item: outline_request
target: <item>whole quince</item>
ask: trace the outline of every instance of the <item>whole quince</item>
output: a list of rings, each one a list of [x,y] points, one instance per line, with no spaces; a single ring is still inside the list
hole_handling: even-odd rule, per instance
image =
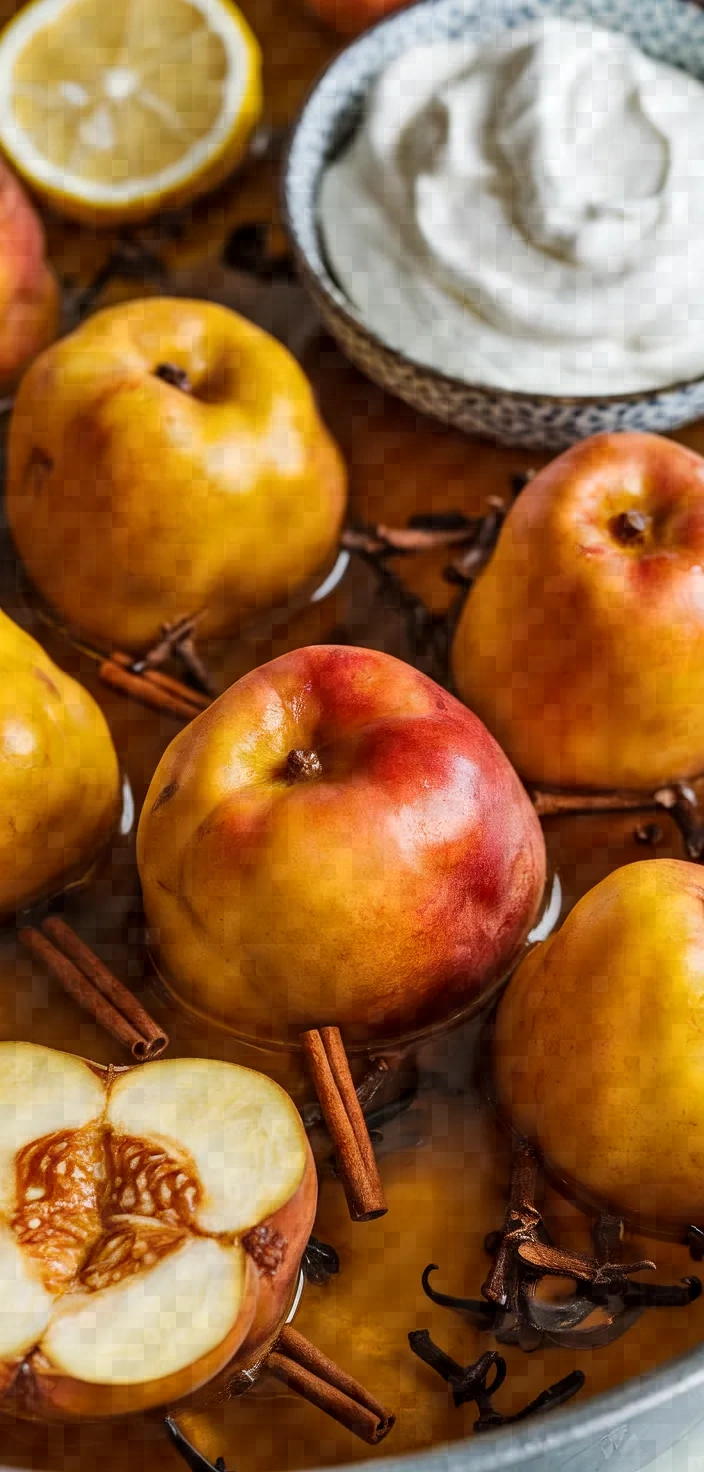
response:
[[[704,892],[701,869],[693,863],[664,859],[631,864],[616,870],[581,899],[555,934],[537,946],[519,966],[500,1002],[495,1028],[495,1073],[499,1108],[518,1132],[539,1148],[551,1173],[576,1196],[638,1224],[674,1230],[704,1221]]]
[[[704,770],[704,459],[680,445],[653,434],[605,434],[583,441],[550,463],[526,485],[505,520],[494,555],[470,592],[454,639],[453,676],[459,693],[488,725],[524,779],[561,786],[595,788],[648,788]]]
[[[0,611],[0,901],[0,914],[8,915],[37,898],[61,890],[65,883],[84,874],[109,836],[119,811],[120,779],[117,756],[103,714],[87,690],[59,669],[28,634]]]
[[[320,567],[335,545],[345,505],[346,474],[338,451],[319,418],[308,380],[289,353],[266,333],[221,306],[196,301],[153,299],[133,302],[100,312],[41,356],[24,379],[12,416],[9,440],[7,506],[12,535],[30,577],[40,593],[69,626],[103,646],[141,650],[158,640],[163,624],[200,614],[199,635],[231,632],[253,611],[285,600]]]
[[[0,396],[9,393],[27,366],[55,337],[59,319],[59,293],[55,277],[46,263],[44,237],[40,220],[21,186],[6,166],[0,160]]]
[[[303,1029],[335,1024],[351,1042],[394,1038],[448,1019],[484,997],[514,961],[536,917],[545,885],[545,849],[539,821],[513,769],[481,723],[450,694],[411,667],[381,652],[348,647],[314,646],[285,655],[244,676],[174,739],[157,768],[142,811],[138,835],[138,859],[147,917],[159,966],[172,992],[188,1007],[247,1038],[291,1044]]]

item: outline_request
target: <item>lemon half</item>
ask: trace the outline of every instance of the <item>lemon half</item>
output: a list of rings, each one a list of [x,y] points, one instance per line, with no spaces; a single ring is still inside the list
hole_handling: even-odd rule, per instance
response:
[[[239,10],[227,0],[35,0],[11,21],[0,38],[0,148],[32,188],[65,215],[104,226],[139,221],[165,208],[180,206],[221,182],[240,160],[261,111],[261,67],[259,46]]]

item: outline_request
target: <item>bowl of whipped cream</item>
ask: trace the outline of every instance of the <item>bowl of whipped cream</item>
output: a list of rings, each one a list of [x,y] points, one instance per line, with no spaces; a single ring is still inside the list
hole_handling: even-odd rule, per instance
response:
[[[315,85],[294,128],[284,171],[284,207],[297,267],[325,322],[348,357],[373,380],[417,409],[463,430],[507,445],[560,448],[595,432],[635,429],[663,432],[704,415],[704,13],[689,0],[424,0],[375,26],[340,53]]]

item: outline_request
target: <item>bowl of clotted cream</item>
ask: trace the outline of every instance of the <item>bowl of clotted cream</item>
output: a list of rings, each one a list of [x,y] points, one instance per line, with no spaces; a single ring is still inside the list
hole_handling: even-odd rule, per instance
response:
[[[423,0],[370,30],[340,53],[315,85],[294,128],[284,172],[284,208],[298,269],[324,320],[349,358],[368,376],[424,413],[503,444],[560,448],[595,432],[635,429],[663,432],[704,414],[704,11],[688,0]]]

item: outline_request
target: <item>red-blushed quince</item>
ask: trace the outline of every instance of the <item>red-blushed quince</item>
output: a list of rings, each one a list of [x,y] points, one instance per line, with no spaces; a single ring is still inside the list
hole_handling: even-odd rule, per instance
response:
[[[279,1331],[290,1305],[317,1204],[317,1174],[300,1116],[289,1096],[275,1082],[247,1068],[208,1059],[171,1059],[115,1072],[64,1053],[26,1043],[1,1043],[0,1062],[0,1411],[41,1419],[95,1418],[142,1410],[188,1397],[228,1367],[235,1372],[254,1363]]]
[[[471,591],[458,626],[453,649],[454,678],[459,693],[487,724],[525,780],[567,787],[648,789],[704,770],[704,460],[691,450],[653,434],[605,434],[583,441],[550,463],[526,485],[504,523],[495,553]]]
[[[29,364],[55,338],[59,322],[59,292],[55,278],[46,261],[44,236],[40,220],[23,189],[4,163],[0,162],[0,395],[9,394]]]
[[[161,973],[174,994],[190,1008],[246,1037],[292,1043],[303,1028],[339,1025],[346,1041],[375,1041],[409,1034],[462,1012],[488,993],[513,963],[536,917],[545,883],[545,850],[539,822],[518,778],[492,737],[470,712],[426,676],[384,653],[351,647],[315,646],[291,652],[245,675],[173,741],[156,770],[139,822],[138,857],[146,913]]]
[[[578,1199],[642,1225],[677,1232],[704,1221],[704,883],[700,866],[679,860],[663,859],[630,864],[613,872],[579,901],[558,931],[535,948],[516,970],[499,1004],[495,1029],[495,1074],[499,1109],[518,1132],[539,1148],[551,1173]]]
[[[52,895],[86,874],[109,837],[119,815],[121,787],[119,767],[110,732],[101,710],[87,690],[57,667],[32,637],[0,611],[0,899],[0,915],[7,916],[36,899]]]
[[[258,609],[285,601],[320,568],[335,547],[346,500],[346,473],[338,451],[320,419],[307,378],[287,350],[266,333],[224,307],[205,302],[157,298],[131,302],[99,312],[41,356],[24,379],[12,415],[9,436],[7,506],[12,535],[33,584],[68,626],[105,648],[144,649],[160,638],[163,625],[197,613],[199,638],[231,632]]]

